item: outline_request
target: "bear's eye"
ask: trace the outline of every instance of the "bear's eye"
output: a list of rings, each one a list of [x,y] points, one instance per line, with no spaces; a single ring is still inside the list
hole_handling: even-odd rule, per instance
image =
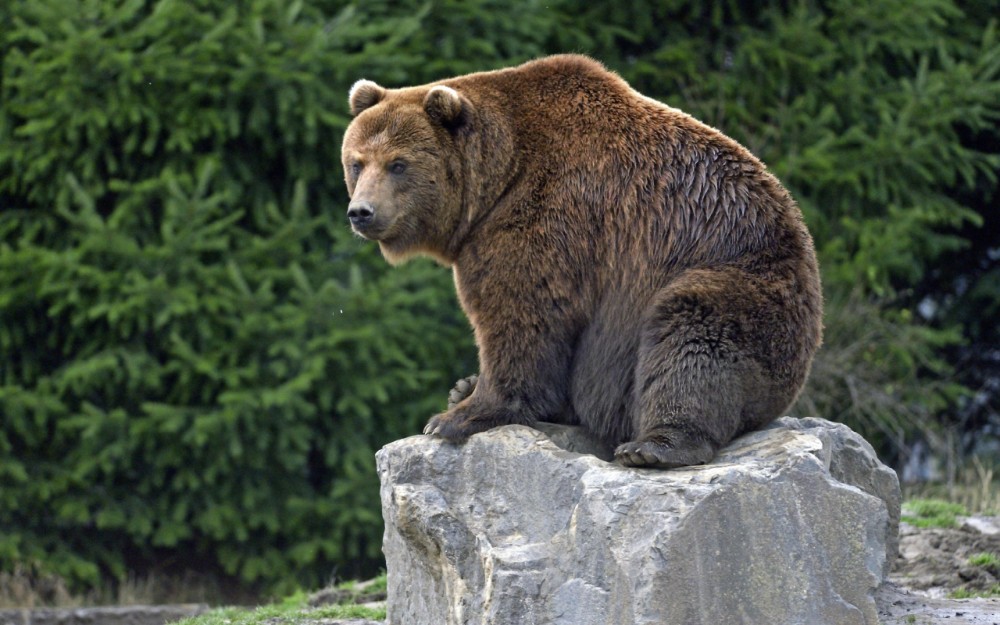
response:
[[[397,175],[404,173],[407,167],[407,163],[398,160],[391,163],[389,167],[389,173]]]
[[[351,173],[353,177],[357,178],[360,174],[363,166],[360,162],[356,161],[351,164]]]

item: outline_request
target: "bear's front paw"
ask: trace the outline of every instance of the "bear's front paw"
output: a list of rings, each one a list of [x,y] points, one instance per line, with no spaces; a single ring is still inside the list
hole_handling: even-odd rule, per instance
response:
[[[462,401],[471,395],[475,389],[478,381],[478,374],[473,374],[456,382],[455,386],[449,393],[447,406],[450,411]]]
[[[490,425],[474,419],[469,416],[465,410],[452,409],[431,418],[422,432],[427,435],[437,436],[455,442],[464,440],[473,434],[490,429]]]
[[[522,416],[501,406],[471,400],[464,404],[432,417],[424,429],[423,433],[444,438],[451,441],[461,441],[474,434],[504,425],[516,423],[529,425],[533,423]]]

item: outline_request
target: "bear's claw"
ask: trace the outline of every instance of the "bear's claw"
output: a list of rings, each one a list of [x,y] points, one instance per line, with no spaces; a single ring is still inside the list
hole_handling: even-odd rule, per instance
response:
[[[442,424],[437,416],[431,418],[425,426],[423,430],[423,435],[439,436],[442,429]]]
[[[469,422],[463,422],[453,417],[447,417],[448,413],[443,413],[435,416],[430,419],[423,431],[424,434],[439,437],[454,442],[459,442],[466,439],[472,434],[487,428],[476,429],[469,427]]]

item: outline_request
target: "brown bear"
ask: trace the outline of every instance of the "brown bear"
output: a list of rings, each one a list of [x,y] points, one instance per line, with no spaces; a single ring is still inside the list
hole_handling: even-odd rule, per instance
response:
[[[761,162],[735,141],[682,112],[643,96],[592,58],[560,54],[503,70],[471,74],[416,87],[389,90],[365,79],[355,83],[348,96],[353,119],[345,134],[342,155],[350,197],[348,218],[355,233],[378,242],[385,259],[394,264],[421,253],[453,268],[459,299],[473,327],[480,360],[480,374],[469,396],[430,420],[424,432],[455,441],[500,425],[549,421],[582,425],[613,447],[617,461],[629,466],[675,467],[706,462],[732,438],[770,422],[790,407],[803,385],[821,338],[822,297],[813,244],[796,203]]]

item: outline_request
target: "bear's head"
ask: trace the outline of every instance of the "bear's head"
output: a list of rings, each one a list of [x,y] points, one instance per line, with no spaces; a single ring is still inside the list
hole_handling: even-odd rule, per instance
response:
[[[475,112],[470,101],[453,88],[442,85],[396,89],[386,89],[369,80],[360,80],[351,88],[349,99],[351,112],[354,117],[346,132],[342,149],[342,159],[350,200],[348,216],[352,229],[361,236],[378,242],[385,259],[394,265],[416,254],[425,254],[450,264],[455,237],[464,219],[463,206],[466,185],[464,152]]]

